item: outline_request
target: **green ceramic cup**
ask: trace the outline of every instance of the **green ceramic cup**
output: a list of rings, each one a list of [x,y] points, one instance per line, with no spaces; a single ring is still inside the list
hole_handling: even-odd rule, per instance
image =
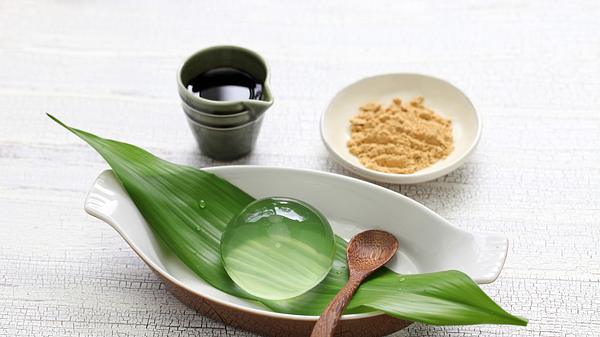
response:
[[[269,75],[266,63],[257,53],[241,47],[233,46],[215,46],[198,51],[185,60],[178,72],[177,77],[178,93],[182,100],[182,106],[192,131],[201,151],[206,155],[219,160],[230,160],[238,158],[249,153],[253,148],[261,126],[263,114],[273,103],[273,99],[269,85]],[[263,92],[260,100],[251,99],[236,101],[217,101],[205,99],[188,91],[187,85],[192,79],[203,72],[220,67],[232,67],[245,71],[263,83]]]

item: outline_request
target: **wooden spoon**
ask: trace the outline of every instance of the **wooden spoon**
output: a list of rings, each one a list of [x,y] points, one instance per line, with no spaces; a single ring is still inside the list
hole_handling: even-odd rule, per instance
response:
[[[387,232],[379,230],[369,230],[360,233],[354,236],[349,243],[347,249],[347,261],[349,269],[349,279],[346,284],[338,293],[335,298],[331,301],[314,326],[311,337],[331,337],[340,319],[344,309],[361,283],[371,274],[390,260],[394,255],[398,248],[398,242],[394,236]]]

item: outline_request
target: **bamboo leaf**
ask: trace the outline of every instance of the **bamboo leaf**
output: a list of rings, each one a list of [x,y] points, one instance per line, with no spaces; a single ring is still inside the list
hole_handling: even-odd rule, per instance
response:
[[[108,163],[152,229],[183,262],[201,278],[216,288],[235,296],[259,302],[274,311],[306,315],[319,315],[348,278],[345,256],[346,243],[340,237],[336,238],[336,255],[332,269],[324,281],[307,293],[288,300],[270,301],[253,297],[238,287],[229,277],[222,265],[219,254],[220,238],[229,220],[255,199],[242,190],[213,174],[190,167],[167,162],[133,145],[102,138],[78,129],[70,128],[49,114],[53,120],[69,130],[92,146]],[[354,313],[379,310],[397,318],[437,325],[476,324],[488,323],[526,325],[528,320],[509,314],[485,294],[467,275],[457,271],[448,271],[428,274],[402,275],[383,269],[361,285],[345,313]],[[198,203],[202,200],[211,207],[201,207]]]

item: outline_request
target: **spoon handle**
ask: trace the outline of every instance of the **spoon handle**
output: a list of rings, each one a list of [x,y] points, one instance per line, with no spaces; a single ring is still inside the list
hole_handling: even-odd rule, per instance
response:
[[[333,336],[334,331],[340,319],[344,309],[347,305],[360,284],[363,280],[365,276],[358,274],[351,274],[348,281],[342,289],[337,294],[333,300],[327,306],[316,323],[313,329],[310,337],[329,337]]]

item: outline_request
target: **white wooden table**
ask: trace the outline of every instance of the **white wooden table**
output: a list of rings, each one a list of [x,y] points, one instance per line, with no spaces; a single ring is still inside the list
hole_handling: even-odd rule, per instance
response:
[[[329,158],[318,136],[318,118],[329,100],[340,87],[364,76],[386,72],[422,72],[447,79],[464,90],[484,117],[484,132],[479,148],[464,167],[434,182],[411,186],[387,186],[424,204],[466,230],[503,232],[512,240],[508,259],[499,280],[483,289],[510,311],[531,319],[528,327],[473,326],[467,327],[433,327],[416,324],[396,336],[600,336],[600,4],[596,1],[511,1],[385,2],[363,1],[242,2],[174,1],[170,2],[100,1],[4,1],[0,1],[0,336],[251,336],[203,317],[179,303],[111,228],[82,212],[82,202],[93,179],[108,165],[90,148],[43,116],[50,111],[70,124],[109,137],[137,144],[168,160],[200,167],[225,164],[200,156],[181,112],[175,86],[175,71],[184,57],[197,49],[214,44],[240,44],[261,52],[270,63],[276,103],[268,113],[255,153],[234,163],[309,168],[349,174]]]

